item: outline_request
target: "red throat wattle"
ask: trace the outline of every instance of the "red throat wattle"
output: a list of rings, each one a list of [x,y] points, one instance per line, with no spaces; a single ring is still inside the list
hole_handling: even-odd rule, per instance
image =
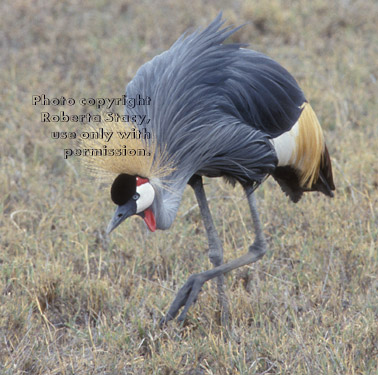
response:
[[[149,208],[143,212],[144,214],[143,218],[150,231],[153,232],[156,230],[156,222],[155,217],[153,211]],[[139,186],[140,186],[145,183],[149,182],[149,180],[145,178],[140,177],[136,177],[136,185]]]
[[[154,214],[150,208],[149,208],[144,211],[144,220],[148,227],[151,232],[154,232],[156,229],[156,223]]]

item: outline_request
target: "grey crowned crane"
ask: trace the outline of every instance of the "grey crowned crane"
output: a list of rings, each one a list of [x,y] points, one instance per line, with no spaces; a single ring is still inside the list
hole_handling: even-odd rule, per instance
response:
[[[126,116],[146,116],[149,120],[145,125],[123,124],[123,128],[132,128],[152,135],[148,140],[136,137],[130,141],[132,146],[146,150],[145,157],[139,155],[123,157],[113,153],[105,157],[92,157],[93,166],[99,170],[112,173],[111,199],[118,206],[107,228],[108,234],[131,215],[141,216],[151,231],[169,229],[174,220],[187,183],[194,189],[209,241],[209,256],[214,268],[191,276],[179,291],[162,322],[173,320],[183,306],[179,319],[184,320],[190,307],[196,299],[205,281],[218,277],[218,290],[223,310],[228,310],[223,290],[223,275],[236,268],[255,262],[266,253],[266,245],[253,192],[270,174],[293,202],[298,202],[305,191],[319,191],[332,198],[334,186],[330,159],[319,122],[312,108],[294,78],[278,63],[261,53],[248,49],[242,44],[222,44],[225,40],[239,28],[222,27],[224,22],[220,13],[206,29],[182,36],[167,50],[141,66],[126,88],[127,98],[150,97],[150,105],[126,106]],[[233,184],[238,182],[243,186],[251,212],[255,235],[254,241],[246,254],[223,265],[223,249],[211,216],[201,177],[223,177]],[[113,136],[113,148],[127,142]]]

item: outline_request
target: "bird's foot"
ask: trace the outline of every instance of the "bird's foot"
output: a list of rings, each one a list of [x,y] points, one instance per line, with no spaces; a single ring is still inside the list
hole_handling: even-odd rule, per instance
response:
[[[160,327],[176,317],[180,309],[180,308],[184,306],[183,310],[178,318],[178,321],[181,322],[185,320],[188,311],[191,305],[195,303],[197,299],[199,293],[202,287],[206,280],[201,274],[194,274],[189,277],[187,281],[179,291],[170,307],[166,316],[162,318],[160,322]]]

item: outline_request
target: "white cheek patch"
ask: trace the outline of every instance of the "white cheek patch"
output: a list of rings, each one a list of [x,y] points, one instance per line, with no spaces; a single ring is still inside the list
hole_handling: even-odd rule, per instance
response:
[[[155,194],[155,192],[151,184],[147,182],[139,186],[137,186],[136,191],[140,196],[137,200],[136,202],[137,210],[136,208],[136,213],[138,213],[142,212],[151,206],[154,200]]]

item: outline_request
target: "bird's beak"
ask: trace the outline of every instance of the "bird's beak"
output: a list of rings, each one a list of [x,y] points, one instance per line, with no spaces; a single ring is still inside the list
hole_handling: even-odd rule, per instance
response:
[[[108,235],[111,232],[117,227],[127,218],[131,216],[136,213],[136,202],[131,200],[124,204],[125,205],[118,206],[113,216],[108,225],[107,230],[106,229]]]

